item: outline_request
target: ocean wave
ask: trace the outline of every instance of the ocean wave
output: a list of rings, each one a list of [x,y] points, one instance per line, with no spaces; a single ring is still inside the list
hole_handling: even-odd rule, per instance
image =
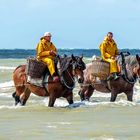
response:
[[[63,107],[68,106],[68,102],[65,100],[59,99],[58,98],[55,102],[54,106],[57,107]],[[49,100],[49,98],[45,98],[43,101],[44,105],[47,106],[48,106]]]
[[[0,88],[4,89],[8,89],[14,86],[14,85],[13,81],[7,81],[9,82],[0,83]]]
[[[133,102],[131,102],[127,101],[126,95],[123,93],[118,95],[117,100],[118,101],[113,102],[113,103],[109,101],[111,96],[111,94],[109,93],[103,93],[95,91],[91,98],[89,102],[87,101],[80,102],[80,97],[77,96],[77,91],[74,91],[74,104],[70,105],[68,103],[66,99],[62,98],[56,99],[54,106],[57,108],[58,107],[66,107],[71,108],[84,107],[101,106],[108,106],[112,107],[123,106],[135,106],[140,105],[140,96],[139,92],[140,90],[140,86],[136,84],[136,86],[134,88]],[[11,98],[10,101],[13,100],[11,94],[12,96],[13,88],[14,84],[13,81],[7,81],[9,82],[0,83],[0,99],[3,98],[7,100],[9,100],[9,98]],[[27,102],[27,103],[29,102],[30,103],[26,105],[28,106],[35,105],[37,104],[38,106],[42,105],[44,106],[48,106],[49,98],[40,98],[34,94],[31,94],[32,99],[31,97]],[[4,106],[0,107],[3,108]],[[14,104],[14,101],[13,102]]]
[[[15,67],[3,66],[0,66],[0,70],[13,70],[17,67]]]
[[[88,101],[76,102],[68,107],[74,108],[72,107],[86,107],[89,106],[87,107],[98,106],[108,106],[112,107],[125,106],[136,106],[136,103],[135,102],[131,102],[124,100],[120,100],[115,102],[105,101],[94,102]]]
[[[0,93],[0,97],[9,98],[13,97],[12,96],[12,94],[8,93]]]
[[[92,140],[119,140],[119,139],[111,137],[103,136],[98,136],[100,137],[96,137],[89,139]]]
[[[18,109],[23,108],[23,106],[17,105],[18,106],[12,105],[14,106],[8,105],[2,105],[1,104],[0,109]]]
[[[132,107],[139,106],[140,104],[140,103],[134,102],[130,102],[126,100],[122,100],[122,99],[118,101],[114,102],[106,101],[101,101],[97,102],[91,101],[74,101],[74,103],[70,105],[68,104],[66,100],[58,99],[57,99],[54,105],[55,108],[66,108],[70,109],[79,108],[86,108],[103,107],[109,107],[113,108],[120,107]],[[19,109],[23,108],[26,109],[37,108],[43,106],[48,107],[48,101],[49,103],[48,99],[44,99],[42,103],[42,100],[39,100],[35,102],[28,101],[30,102],[25,106],[21,106],[19,103],[16,107],[14,104],[14,100],[13,103],[12,107],[11,105],[7,105],[7,102],[6,105],[0,105],[0,109]],[[11,104],[12,102],[12,97],[11,99]]]
[[[69,105],[66,100],[57,99],[54,105],[56,107],[66,107],[70,108],[85,107],[100,106],[108,106],[113,107],[117,106],[115,107],[122,106],[133,106],[140,105],[136,102],[132,102],[125,100],[120,99],[120,100],[115,102],[105,101],[95,101],[97,102],[93,101],[75,101],[73,104]],[[48,106],[49,99],[44,99],[43,101],[45,106]]]

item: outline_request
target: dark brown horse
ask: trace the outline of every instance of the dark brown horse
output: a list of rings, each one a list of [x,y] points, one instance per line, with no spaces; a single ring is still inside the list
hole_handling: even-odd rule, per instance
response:
[[[89,100],[92,95],[94,91],[95,90],[106,93],[110,93],[111,91],[111,97],[110,101],[113,102],[116,100],[117,95],[123,92],[127,95],[127,99],[128,101],[132,101],[133,99],[133,88],[136,81],[136,79],[138,79],[140,75],[140,58],[137,54],[136,56],[127,56],[125,59],[125,68],[122,68],[122,74],[120,74],[120,76],[118,80],[113,80],[113,79],[109,81],[101,80],[98,78],[97,78],[95,83],[94,79],[95,80],[92,75],[94,69],[92,65],[92,63],[87,64],[86,68],[84,71],[84,82],[81,86],[81,88],[79,92],[80,97],[82,101],[85,100]]]
[[[72,104],[73,102],[73,90],[75,83],[75,77],[77,78],[78,82],[78,83],[82,83],[84,81],[83,72],[84,68],[85,70],[85,64],[82,59],[82,57],[75,56],[71,55],[73,56],[69,57],[60,58],[61,71],[60,76],[60,82],[56,82],[54,83],[51,76],[49,76],[48,81],[47,83],[44,83],[44,87],[39,87],[34,85],[27,82],[27,76],[25,71],[26,67],[26,65],[22,65],[16,68],[14,72],[13,73],[13,79],[16,90],[13,94],[13,96],[15,99],[15,105],[17,105],[19,103],[24,106],[29,97],[31,92],[39,96],[40,96],[44,97],[49,96],[49,102],[48,106],[53,108],[56,98],[62,97],[66,98],[69,104]]]

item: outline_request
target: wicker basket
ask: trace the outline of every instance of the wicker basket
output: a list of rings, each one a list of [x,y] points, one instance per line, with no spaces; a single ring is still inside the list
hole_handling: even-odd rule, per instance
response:
[[[34,58],[28,58],[27,61],[27,70],[26,68],[27,75],[31,76],[33,78],[41,78],[41,76],[43,76],[47,67],[43,62],[41,62]]]
[[[107,62],[99,60],[95,60],[93,61],[92,62],[92,73],[93,75],[102,79],[105,79],[109,76],[110,72],[110,64]]]

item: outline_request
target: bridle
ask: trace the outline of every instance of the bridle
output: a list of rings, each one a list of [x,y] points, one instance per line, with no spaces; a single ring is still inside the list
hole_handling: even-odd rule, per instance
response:
[[[85,70],[83,68],[85,67],[81,64],[77,62],[79,61],[72,61],[69,65],[68,69],[69,67],[70,69],[70,65],[72,67],[72,71],[71,74],[67,68],[65,72],[68,74],[68,75],[70,79],[68,80],[71,80],[73,84],[71,85],[73,86],[69,86],[66,81],[64,77],[64,73],[61,74],[61,78],[62,82],[69,90],[73,90],[74,86],[75,88],[75,82],[76,84],[75,78],[78,79],[78,77],[76,75],[76,69],[83,70]]]
[[[134,74],[133,71],[132,71],[130,66],[126,68],[128,69],[125,70],[125,74],[123,76],[126,81],[131,84],[135,84],[137,79],[136,75],[137,77],[138,75],[138,73]],[[128,77],[128,72],[129,72],[131,79]]]
[[[133,73],[132,66],[129,66],[128,63],[127,65],[125,61],[125,56],[129,56],[131,54],[128,52],[122,52],[118,55],[120,55],[122,59],[122,66],[121,64],[122,71],[122,76],[125,81],[131,84],[135,84],[138,77],[139,78],[140,78],[138,72],[138,71],[137,69],[137,73]],[[140,64],[138,60],[139,56],[137,55],[136,54],[136,58],[138,62],[139,66],[140,69]],[[129,75],[128,77],[128,73],[129,71]],[[127,67],[126,69],[126,64],[127,66]],[[129,77],[130,75],[131,79]]]

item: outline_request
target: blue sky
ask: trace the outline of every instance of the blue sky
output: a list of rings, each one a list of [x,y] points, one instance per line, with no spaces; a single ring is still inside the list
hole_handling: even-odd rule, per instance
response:
[[[139,48],[140,32],[140,0],[0,0],[0,33],[0,49],[13,49],[17,48],[22,49],[35,49],[38,42],[40,38],[46,31],[50,31],[52,34],[52,40],[57,48],[90,48],[97,49],[100,43],[108,31],[112,31],[114,34],[114,38],[120,49],[125,48],[135,49]]]

